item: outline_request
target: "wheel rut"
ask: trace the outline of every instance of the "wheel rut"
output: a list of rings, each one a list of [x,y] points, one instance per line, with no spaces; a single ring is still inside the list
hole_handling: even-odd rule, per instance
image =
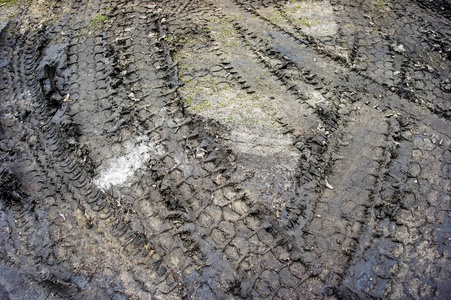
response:
[[[146,299],[273,299],[448,298],[449,269],[449,106],[447,100],[449,92],[449,21],[435,2],[429,6],[420,1],[408,5],[402,1],[259,1],[241,0],[219,1],[67,1],[50,4],[51,12],[38,21],[29,17],[43,10],[42,2],[28,5],[0,33],[1,96],[0,113],[0,265],[0,296],[6,299]]]

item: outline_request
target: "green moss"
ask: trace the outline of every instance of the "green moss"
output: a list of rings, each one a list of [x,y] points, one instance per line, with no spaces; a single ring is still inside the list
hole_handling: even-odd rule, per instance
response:
[[[25,5],[31,2],[32,1],[26,0],[0,0],[0,17],[5,21],[6,19],[10,19],[16,16],[18,7]]]
[[[302,18],[302,17],[295,21],[295,24],[298,26],[304,26],[311,27],[317,25],[319,23],[316,17],[312,18]]]
[[[193,37],[189,35],[185,35],[181,34],[176,36],[166,37],[165,40],[166,41],[171,44],[176,45],[182,45],[191,43],[193,41]]]
[[[4,5],[8,7],[8,6],[12,6],[16,5],[20,4],[18,3],[23,1],[15,0],[0,0],[0,5]]]
[[[106,23],[107,23],[109,19],[108,16],[107,16],[103,14],[96,14],[91,20],[89,25],[89,29],[93,29],[91,30],[97,29],[101,27]]]
[[[388,4],[386,0],[377,0],[373,1],[373,8],[377,10],[379,12],[383,12],[387,10],[388,8]]]
[[[0,6],[3,8],[11,8],[18,7],[18,6],[26,4],[32,2],[28,0],[0,0]]]

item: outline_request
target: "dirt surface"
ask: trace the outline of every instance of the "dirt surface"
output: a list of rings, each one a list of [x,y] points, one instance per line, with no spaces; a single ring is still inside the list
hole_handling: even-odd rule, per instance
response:
[[[451,3],[446,0],[332,0],[326,1],[224,0],[100,1],[100,0],[23,1],[5,10],[0,37],[0,299],[419,299],[450,299],[451,101]]]

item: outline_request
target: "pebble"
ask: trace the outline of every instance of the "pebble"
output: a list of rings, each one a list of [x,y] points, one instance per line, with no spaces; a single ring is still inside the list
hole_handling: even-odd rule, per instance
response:
[[[392,46],[394,51],[398,53],[402,54],[406,51],[403,45],[401,44],[398,45],[394,44]]]
[[[328,182],[327,178],[326,177],[325,182],[326,187],[332,190],[335,188]]]

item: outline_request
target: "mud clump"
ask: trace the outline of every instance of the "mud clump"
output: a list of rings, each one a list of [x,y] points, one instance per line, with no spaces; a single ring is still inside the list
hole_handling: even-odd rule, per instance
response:
[[[10,205],[21,202],[24,195],[21,189],[21,183],[11,170],[7,167],[2,166],[0,169],[0,188],[1,186],[0,198],[5,204]]]

